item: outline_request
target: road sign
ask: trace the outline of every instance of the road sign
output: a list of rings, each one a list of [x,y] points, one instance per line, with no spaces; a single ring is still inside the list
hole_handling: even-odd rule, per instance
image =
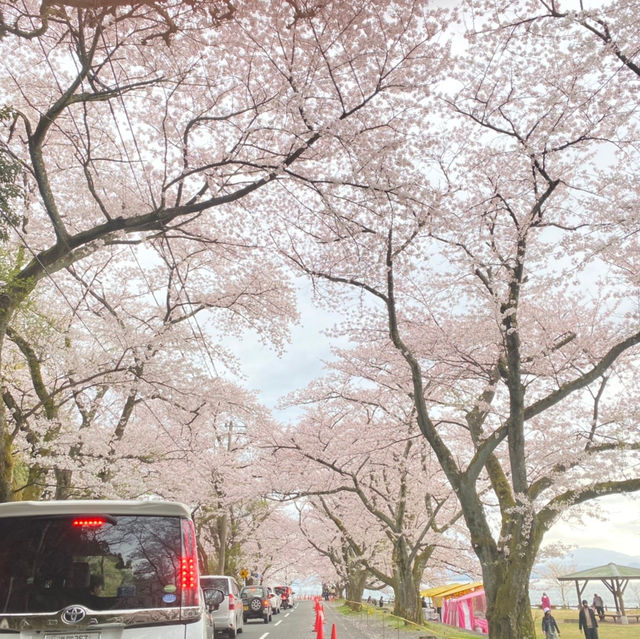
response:
[[[239,574],[244,579],[248,578],[249,572],[247,569],[242,569]]]

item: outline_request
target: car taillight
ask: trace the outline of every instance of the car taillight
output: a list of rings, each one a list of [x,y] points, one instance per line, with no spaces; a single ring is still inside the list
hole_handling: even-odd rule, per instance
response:
[[[262,603],[263,607],[267,608],[269,604],[269,600],[268,599],[264,599]]]
[[[234,610],[235,608],[235,602],[234,595],[231,593],[229,593],[228,598],[228,606],[229,610]]]
[[[193,522],[189,520],[183,520],[182,525],[182,555],[180,561],[180,578],[181,600],[182,606],[195,606],[199,605],[199,575],[196,544],[195,531]]]
[[[72,524],[73,527],[86,528],[99,528],[105,524],[105,518],[101,517],[85,517],[81,518],[77,518],[73,519]]]

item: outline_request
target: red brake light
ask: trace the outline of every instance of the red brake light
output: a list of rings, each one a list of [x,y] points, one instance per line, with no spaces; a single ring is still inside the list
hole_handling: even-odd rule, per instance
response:
[[[94,517],[90,518],[77,518],[73,519],[72,524],[73,527],[90,528],[98,528],[104,525],[105,521],[104,517]]]
[[[180,584],[183,590],[186,589],[193,589],[195,585],[197,572],[195,567],[195,563],[193,557],[183,557],[181,560],[181,569]]]
[[[231,593],[229,593],[228,598],[228,606],[229,610],[234,610],[235,608],[235,602],[234,595]]]
[[[185,519],[182,523],[182,556],[180,560],[180,584],[182,599],[182,606],[197,606],[199,603],[199,575],[194,525],[192,521]]]

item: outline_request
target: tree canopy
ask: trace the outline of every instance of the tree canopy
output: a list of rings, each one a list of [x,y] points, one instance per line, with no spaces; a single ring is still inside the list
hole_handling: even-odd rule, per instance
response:
[[[242,546],[256,558],[266,547],[277,548],[270,525],[287,528],[292,513],[280,502],[296,498],[306,546],[332,548],[318,564],[361,586],[370,577],[395,585],[403,612],[417,610],[417,587],[437,546],[470,543],[486,587],[491,639],[534,636],[527,586],[544,535],[563,512],[602,495],[639,491],[637,405],[639,324],[637,187],[640,2],[634,1],[509,0],[462,1],[449,8],[428,0],[115,2],[0,2],[0,375],[0,499],[153,493],[188,501],[201,510],[201,555],[215,549],[220,570],[234,569]],[[289,400],[306,408],[296,424],[278,424],[237,379],[243,365],[226,344],[250,331],[279,353],[284,350],[297,315],[293,279],[308,276],[318,300],[344,316],[332,334],[350,341],[336,352],[328,374]],[[375,532],[376,551],[362,543],[362,522]],[[288,481],[273,477],[276,460],[287,472]],[[323,537],[318,522],[331,522],[333,537]]]

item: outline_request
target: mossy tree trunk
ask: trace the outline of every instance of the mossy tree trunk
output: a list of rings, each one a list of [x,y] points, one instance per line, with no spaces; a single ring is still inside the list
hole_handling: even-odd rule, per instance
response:
[[[349,566],[347,570],[347,578],[345,588],[346,603],[353,611],[360,611],[362,607],[362,599],[368,575],[368,571],[359,564],[354,566]]]
[[[14,457],[13,444],[18,431],[17,427],[12,427],[7,414],[7,395],[3,362],[3,356],[5,340],[12,319],[17,309],[28,297],[35,287],[35,281],[30,278],[22,278],[18,277],[9,280],[0,290],[0,396],[2,400],[0,404],[0,503],[14,500]]]
[[[530,576],[530,558],[518,557],[494,564],[483,564],[483,581],[488,604],[487,613],[490,639],[536,639],[537,635],[535,631],[528,591]]]
[[[405,539],[399,538],[394,545],[393,562],[394,567],[393,584],[395,598],[394,609],[394,614],[404,619],[418,623],[422,622],[422,612],[420,596],[420,586],[425,567],[434,550],[433,546],[428,546],[420,552],[408,545]]]

